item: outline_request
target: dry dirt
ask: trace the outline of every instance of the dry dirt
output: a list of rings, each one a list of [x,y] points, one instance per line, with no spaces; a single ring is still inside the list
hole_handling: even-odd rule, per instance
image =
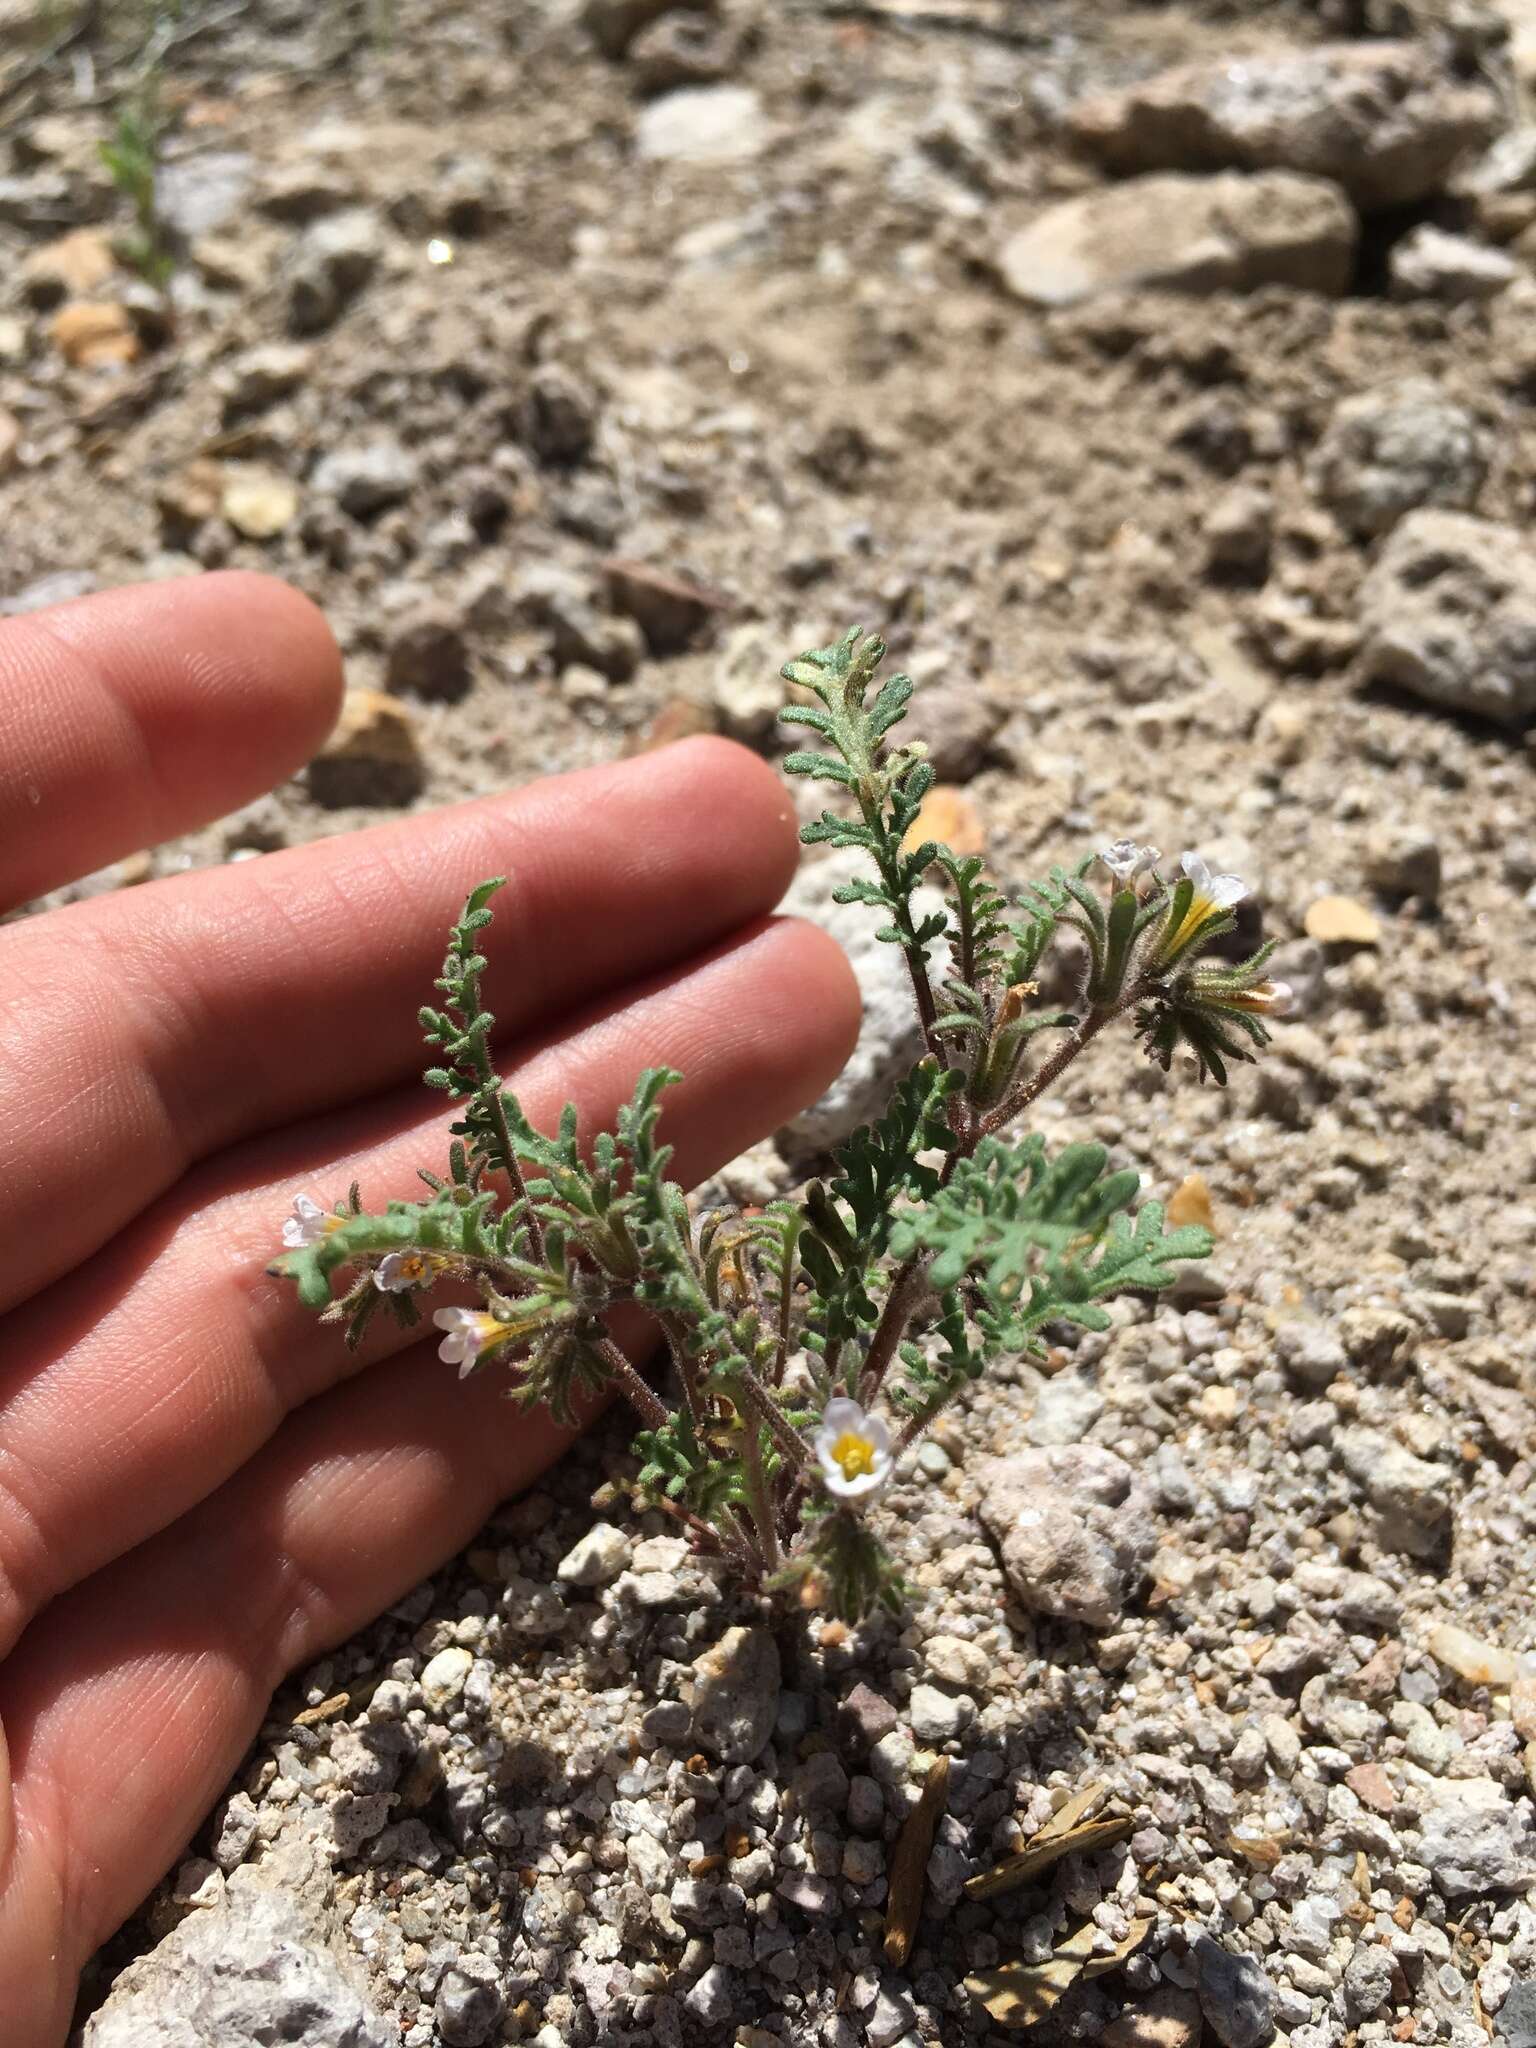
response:
[[[1339,400],[1413,374],[1480,422],[1492,454],[1476,512],[1523,529],[1536,495],[1533,316],[1492,305],[1394,301],[1381,290],[1389,243],[1423,218],[1459,219],[1449,199],[1367,226],[1355,289],[1337,301],[1285,287],[1198,297],[1135,291],[1051,314],[1018,305],[999,284],[995,255],[1012,224],[1100,180],[1058,140],[1057,115],[1076,96],[1192,57],[1263,57],[1326,32],[1311,6],[1118,7],[983,0],[731,6],[717,35],[742,152],[701,164],[640,158],[635,135],[650,103],[634,62],[609,61],[559,5],[322,9],[280,4],[224,10],[168,52],[172,163],[218,152],[228,208],[188,237],[166,313],[120,269],[87,295],[128,302],[141,348],[126,368],[74,368],[56,347],[33,253],[74,228],[123,224],[93,157],[120,65],[0,58],[0,406],[20,427],[9,475],[0,433],[0,606],[54,577],[68,590],[237,563],[286,575],[327,609],[357,688],[382,688],[401,625],[430,610],[464,643],[472,684],[456,702],[402,695],[424,765],[414,809],[606,757],[687,720],[752,730],[749,678],[862,620],[936,691],[935,743],[954,725],[979,734],[956,766],[995,872],[1008,883],[1120,836],[1200,849],[1250,879],[1301,1001],[1273,1062],[1217,1093],[1113,1053],[1064,1094],[1064,1123],[1109,1139],[1162,1190],[1198,1171],[1214,1201],[1227,1347],[1195,1349],[1190,1404],[1235,1379],[1237,1401],[1194,1405],[1178,1436],[1201,1474],[1283,1461],[1295,1403],[1263,1347],[1287,1317],[1405,1312],[1407,1342],[1357,1349],[1328,1399],[1442,1467],[1455,1504],[1445,1541],[1417,1559],[1391,1550],[1339,1472],[1252,1511],[1230,1507],[1184,1547],[1217,1556],[1208,1649],[1241,1611],[1242,1587],[1285,1551],[1388,1576],[1411,1651],[1447,1615],[1511,1651],[1536,1650],[1536,1495],[1528,1398],[1536,1394],[1536,1144],[1528,1077],[1536,1008],[1536,770],[1527,736],[1365,686],[1358,654],[1360,589],[1381,542],[1352,537],[1319,500],[1312,456]],[[352,206],[373,221],[372,274],[304,343],[290,390],[243,408],[230,400],[251,351],[287,343],[305,211],[322,220]],[[301,777],[237,819],[88,887],[363,825],[390,805],[321,806]],[[657,652],[611,624],[601,564],[617,555],[698,587],[681,648]],[[616,680],[564,657],[525,580],[543,562],[577,578]],[[384,440],[400,475],[393,503],[356,518],[315,472],[325,460]],[[252,471],[297,493],[283,531],[252,541],[219,514],[220,492]],[[1364,903],[1380,925],[1374,944],[1315,944],[1306,914],[1330,894]],[[1460,2038],[1415,1978],[1365,2028],[1422,2016],[1421,2041]],[[575,2040],[646,2040],[528,1995],[527,2037],[553,2018]],[[981,2034],[927,1984],[915,2038],[960,2043]],[[1127,1353],[1123,1399],[1096,1439],[1135,1446],[1143,1356]],[[409,1974],[375,1983],[417,2042],[435,2038]],[[1256,540],[1223,553],[1212,524],[1243,525],[1234,491],[1268,497]],[[1328,2042],[1363,2023],[1321,1990],[1309,2024]],[[809,1992],[787,2040],[842,2041]],[[428,1604],[395,1624],[386,1662],[453,1607]],[[1138,1613],[1138,1628],[1173,1630],[1191,1579]],[[327,1683],[379,1663],[384,1636],[337,1653]],[[1498,1948],[1483,1916],[1468,1980]],[[975,1504],[957,1469],[945,1485],[957,1516]],[[1455,1712],[1499,1716],[1485,1691]],[[733,2039],[685,2017],[686,2039]],[[6,178],[57,182],[17,198]]]

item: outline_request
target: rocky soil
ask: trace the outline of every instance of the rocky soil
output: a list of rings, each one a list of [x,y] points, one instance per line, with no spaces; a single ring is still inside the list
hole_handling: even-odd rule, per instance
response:
[[[1215,1258],[1181,1290],[992,1383],[920,1448],[882,1512],[914,1588],[899,1622],[779,1629],[624,1498],[624,1432],[599,1433],[441,1574],[292,1686],[188,1859],[94,1972],[89,2048],[281,2039],[320,2048],[711,2044],[845,2048],[1103,2040],[1110,2048],[1536,2041],[1536,1151],[1528,1068],[1536,1015],[1536,550],[1536,11],[1524,0],[1092,6],[1085,0],[736,0],[188,9],[163,62],[177,118],[159,186],[177,265],[161,294],[113,253],[126,214],[96,154],[129,50],[77,42],[0,0],[0,612],[117,581],[239,562],[290,576],[330,612],[353,686],[341,732],[305,774],[220,828],[90,879],[91,890],[270,848],[713,726],[771,753],[776,662],[863,619],[914,673],[951,823],[1008,883],[1121,835],[1200,850],[1248,877],[1299,1003],[1273,1057],[1219,1094],[1111,1048],[1050,1107],[1051,1128],[1100,1138],[1219,1233]],[[840,925],[867,980],[870,1025],[850,1084],[722,1176],[742,1200],[781,1191],[866,1103],[909,1028],[875,947],[809,866],[802,900]],[[924,1913],[904,1945],[902,1900],[929,1828]],[[1010,1882],[965,1888],[1045,1833]]]

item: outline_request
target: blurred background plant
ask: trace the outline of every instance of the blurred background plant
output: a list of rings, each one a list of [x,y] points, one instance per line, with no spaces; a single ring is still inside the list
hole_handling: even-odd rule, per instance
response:
[[[132,209],[133,226],[116,239],[123,258],[150,283],[164,287],[176,267],[173,240],[157,205],[157,180],[162,142],[172,122],[165,101],[159,53],[152,44],[147,46],[148,59],[137,85],[119,102],[113,134],[101,144],[101,156],[121,196]]]

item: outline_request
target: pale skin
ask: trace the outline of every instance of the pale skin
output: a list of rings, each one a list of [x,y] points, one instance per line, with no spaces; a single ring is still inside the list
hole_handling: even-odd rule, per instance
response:
[[[763,762],[723,741],[700,741],[283,853],[120,891],[0,929],[0,1997],[8,2048],[55,2048],[68,2032],[79,1968],[183,1851],[257,1730],[281,1679],[345,1638],[467,1542],[495,1506],[546,1469],[566,1441],[545,1417],[516,1412],[495,1369],[461,1385],[427,1342],[383,1330],[355,1357],[265,1272],[295,1190],[331,1204],[356,1177],[370,1206],[415,1192],[415,1166],[442,1164],[445,1105],[419,1086],[418,1004],[429,997],[448,926],[475,882],[505,872],[485,996],[500,1021],[502,1067],[537,1122],[574,1098],[589,1130],[610,1119],[644,1065],[675,1062],[688,1078],[668,1099],[681,1177],[697,1180],[810,1101],[843,1064],[858,1026],[858,994],[842,954],[816,929],[770,915],[796,863],[795,821],[782,784]],[[0,907],[210,820],[270,787],[312,755],[336,713],[341,683],[335,644],[308,600],[267,579],[232,574],[104,595],[0,626]]]

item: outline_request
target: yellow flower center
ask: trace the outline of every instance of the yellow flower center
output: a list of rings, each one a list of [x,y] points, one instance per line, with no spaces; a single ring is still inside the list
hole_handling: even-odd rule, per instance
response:
[[[425,1255],[418,1253],[403,1254],[398,1269],[399,1273],[413,1285],[423,1283],[429,1276],[429,1263]]]
[[[875,1465],[875,1448],[870,1440],[851,1431],[845,1431],[834,1444],[831,1454],[833,1461],[840,1466],[846,1479],[850,1481],[873,1472]]]
[[[1183,918],[1175,930],[1168,934],[1163,943],[1163,952],[1170,953],[1185,943],[1199,925],[1218,908],[1213,899],[1203,894],[1197,889]]]

